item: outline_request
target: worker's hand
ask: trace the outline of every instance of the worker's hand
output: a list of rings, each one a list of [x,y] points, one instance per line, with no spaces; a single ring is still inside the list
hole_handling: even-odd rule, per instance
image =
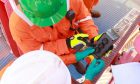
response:
[[[85,34],[77,34],[72,37],[66,39],[67,46],[70,48],[72,48],[76,50],[79,50],[86,46],[86,44],[85,39],[89,39],[88,38],[89,35]]]
[[[93,80],[93,78],[101,72],[105,66],[105,62],[101,59],[98,59],[94,58],[94,59],[87,69],[85,76],[86,79],[89,80]]]
[[[100,34],[96,36],[91,39],[90,42],[92,46],[96,45],[96,42],[101,38],[102,34]]]
[[[90,47],[80,52],[76,52],[75,57],[76,55],[76,60],[79,61],[83,59],[88,56],[90,56],[88,55],[92,53],[96,50]]]
[[[104,57],[108,57],[112,50],[113,50],[113,44],[107,47],[104,46],[109,43],[109,39],[105,39],[106,36],[104,33],[103,34],[100,34],[91,39],[90,41],[90,46],[97,47],[95,48],[95,54],[97,52],[99,53],[100,52],[100,54],[102,54],[102,56],[104,56]],[[102,53],[100,51],[103,48],[104,49],[104,53]],[[100,44],[98,44],[98,47],[97,44],[99,41],[100,40]],[[101,43],[101,41],[103,42]],[[103,37],[103,38],[102,37]],[[102,39],[101,39],[102,38]]]

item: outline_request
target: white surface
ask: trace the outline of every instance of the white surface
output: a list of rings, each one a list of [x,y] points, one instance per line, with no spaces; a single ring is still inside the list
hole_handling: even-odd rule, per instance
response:
[[[133,63],[129,63],[117,65],[112,65],[111,68],[112,66],[112,71],[115,82],[115,84],[140,84],[140,63],[134,62]]]
[[[11,66],[7,68],[7,69],[4,73],[1,79],[1,84],[71,84],[71,77],[69,72],[66,66],[60,58],[56,55],[50,52],[41,50],[35,50],[37,51],[32,51],[21,56],[14,61]]]

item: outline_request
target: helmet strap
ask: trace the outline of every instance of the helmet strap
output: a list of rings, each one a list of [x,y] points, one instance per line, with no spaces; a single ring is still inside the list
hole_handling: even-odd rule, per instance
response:
[[[19,10],[14,0],[9,0],[9,1],[14,12],[26,22],[31,26],[35,25],[29,20],[27,16],[25,16],[25,14]]]

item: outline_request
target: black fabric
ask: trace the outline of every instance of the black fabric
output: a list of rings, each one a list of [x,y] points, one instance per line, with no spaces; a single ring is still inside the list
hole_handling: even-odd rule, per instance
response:
[[[66,41],[67,47],[70,48],[71,48],[70,42],[70,38],[67,38]]]
[[[72,24],[72,21],[75,17],[75,12],[73,10],[69,10],[66,15],[66,17]]]
[[[65,17],[68,19],[71,25],[70,28],[71,31],[76,31],[76,29],[72,27],[72,22],[75,17],[75,12],[73,10],[69,10],[66,15]]]

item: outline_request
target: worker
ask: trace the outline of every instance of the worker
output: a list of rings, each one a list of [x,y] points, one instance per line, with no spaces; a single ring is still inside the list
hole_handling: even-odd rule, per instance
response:
[[[9,66],[3,75],[1,79],[1,83],[0,84],[71,84],[71,78],[70,73],[68,69],[61,59],[58,56],[51,52],[42,50],[36,50],[27,53],[18,58],[13,62],[11,66]],[[102,70],[104,66],[104,62],[103,60],[99,60],[95,59],[88,68],[86,74],[85,79],[86,77],[84,84],[91,84],[90,80],[91,80]],[[98,64],[95,63],[98,62]]]
[[[10,3],[14,11],[13,12],[10,17],[9,22],[9,23],[11,34],[14,40],[23,53],[26,53],[35,50],[39,50],[41,47],[44,50],[50,51],[56,54],[63,60],[66,65],[72,64],[77,62],[84,58],[94,50],[92,48],[88,48],[84,53],[86,54],[80,54],[80,51],[77,55],[74,51],[73,53],[74,48],[82,44],[82,48],[86,46],[86,43],[82,40],[79,39],[82,38],[88,38],[90,39],[97,35],[98,35],[98,30],[97,26],[95,26],[90,14],[88,10],[85,6],[83,2],[83,0],[31,0],[19,0],[19,5],[15,4],[14,0],[10,0]],[[75,35],[76,30],[80,30],[85,34],[77,34]]]
[[[87,7],[93,18],[97,18],[101,16],[100,12],[97,11],[93,8],[98,4],[99,0],[83,0],[86,7]]]

